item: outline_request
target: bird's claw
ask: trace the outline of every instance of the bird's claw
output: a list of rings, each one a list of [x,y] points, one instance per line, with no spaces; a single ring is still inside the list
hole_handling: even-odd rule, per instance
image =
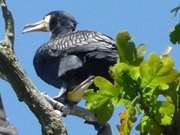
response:
[[[64,105],[61,111],[62,111],[62,116],[66,117],[69,113],[70,115],[70,107],[68,105]]]
[[[62,113],[61,115],[65,117],[66,115],[70,114],[70,106],[64,104],[52,98],[46,94],[43,93],[44,96],[53,107],[58,110]]]

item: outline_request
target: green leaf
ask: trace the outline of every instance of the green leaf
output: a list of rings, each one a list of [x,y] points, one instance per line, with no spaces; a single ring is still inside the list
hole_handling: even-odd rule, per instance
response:
[[[95,114],[99,122],[104,124],[105,123],[110,119],[113,113],[114,109],[114,107],[110,99],[106,98],[102,98],[101,100],[102,101],[98,103],[97,106],[92,109],[92,110]]]
[[[148,118],[150,117],[146,115],[144,116],[143,117],[140,123],[140,129],[142,133],[148,133],[149,129],[153,128],[152,127],[152,122],[150,118]]]
[[[171,125],[172,119],[173,118],[167,115],[164,115],[164,117],[162,117],[161,121],[161,125],[168,126],[166,125]]]
[[[123,98],[125,98],[129,100],[134,99],[137,95],[137,91],[139,90],[139,86],[138,79],[140,77],[139,68],[138,66],[134,66],[123,63],[119,63],[115,65],[111,68],[111,71],[113,78],[117,84],[121,87],[122,90],[121,95],[121,97],[123,92],[124,94]]]
[[[102,91],[100,90],[98,91],[97,92],[91,91],[89,91],[85,93],[84,97],[86,101],[86,106],[89,110],[95,114],[97,118],[100,123],[106,123],[111,117],[113,113],[114,109],[114,107],[112,101],[112,97],[110,97],[106,95],[105,95],[100,92],[99,91]]]
[[[87,105],[86,106],[90,111],[94,113],[100,123],[106,123],[111,117],[113,113],[114,109],[114,107],[110,99],[110,98],[102,96],[103,95],[95,95],[97,96],[93,96],[93,101],[91,100],[86,102]]]
[[[174,61],[169,56],[161,58],[157,55],[156,54],[152,54],[148,60],[144,62],[140,65],[140,73],[142,81],[141,87],[142,86],[144,88],[148,87],[154,89],[157,87],[160,87],[162,89],[168,89],[168,83],[172,82],[177,78],[177,74],[178,74],[176,70],[174,70]]]
[[[179,23],[175,26],[174,30],[170,33],[170,41],[174,44],[180,44],[180,23]]]
[[[100,94],[105,95],[112,97],[112,98],[118,96],[120,94],[121,90],[122,89],[116,89],[118,88],[114,86],[111,82],[104,78],[99,76],[97,76],[94,81],[95,86],[98,88],[99,88],[98,93],[102,93]]]
[[[164,95],[162,96],[169,97],[167,96],[171,97],[171,98],[173,102],[174,103],[178,103],[179,102],[177,97],[178,97],[180,93],[179,94],[180,90],[180,74],[178,71],[178,76],[176,80],[174,80],[171,84],[170,82],[168,90],[164,91],[165,90],[158,90],[159,94]]]
[[[114,80],[116,80],[119,84],[120,86],[124,84],[123,79],[122,77],[124,73],[129,73],[129,65],[128,65],[124,63],[120,63],[116,64],[112,67],[110,69]]]
[[[86,90],[86,91],[83,96],[83,97],[86,101],[87,102],[86,106],[87,108],[91,108],[91,106],[93,106],[94,99],[96,98],[96,92],[95,91],[90,89],[91,90]]]
[[[161,128],[159,128],[157,124],[147,115],[144,115],[142,118],[142,119],[139,125],[138,126],[138,130],[140,130],[142,135],[152,134],[153,135],[161,135]]]
[[[116,106],[120,106],[124,105],[125,106],[129,106],[131,103],[131,101],[123,98],[119,100],[118,100],[114,103]]]
[[[175,112],[175,106],[172,101],[170,97],[166,97],[166,100],[163,102],[162,103],[159,108],[159,112],[161,115],[161,125],[162,125],[166,126],[171,124],[174,112]]]
[[[132,65],[139,65],[142,61],[144,56],[142,55],[145,53],[145,49],[144,45],[140,45],[138,49],[137,47],[137,51],[135,45],[131,40],[131,38],[128,32],[120,32],[122,33],[118,33],[116,39],[116,44],[118,49],[120,60],[120,62],[122,62]]]
[[[94,84],[100,89],[112,89],[113,86],[111,82],[104,78],[100,76],[97,76],[94,81]]]
[[[125,84],[123,83],[128,84],[128,83],[127,81],[129,80],[125,80],[127,82],[124,82],[124,80],[126,78],[121,78],[125,75],[123,74],[128,74],[130,79],[137,80],[140,76],[139,67],[137,66],[133,66],[123,63],[120,63],[116,64],[112,67],[110,68],[112,75],[114,79],[114,80],[119,81],[117,82],[121,85]]]

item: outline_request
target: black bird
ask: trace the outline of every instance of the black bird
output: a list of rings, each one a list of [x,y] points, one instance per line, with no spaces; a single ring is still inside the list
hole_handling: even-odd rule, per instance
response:
[[[104,34],[98,32],[85,30],[80,31],[76,31],[77,22],[76,22],[75,18],[68,13],[64,11],[54,11],[47,14],[41,21],[31,24],[25,26],[23,32],[42,31],[46,32],[50,31],[52,34],[50,40],[41,46],[37,51],[34,57],[33,62],[36,71],[38,76],[43,80],[49,84],[57,88],[60,88],[62,94],[67,96],[67,93],[71,93],[73,89],[90,76],[101,76],[111,79],[111,78],[108,72],[110,66],[116,63],[118,55],[117,56],[117,51],[114,40],[110,37]],[[69,96],[72,97],[67,99],[70,101],[75,101],[73,102],[79,101],[79,98],[75,96],[83,95],[77,92],[76,94]],[[86,81],[92,80],[92,77],[91,77]]]

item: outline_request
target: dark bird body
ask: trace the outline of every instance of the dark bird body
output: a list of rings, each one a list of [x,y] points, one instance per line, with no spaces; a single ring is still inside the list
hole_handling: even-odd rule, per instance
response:
[[[60,11],[56,11],[48,14],[47,16],[52,16],[49,18],[44,20],[48,20],[48,28],[46,28],[46,31],[51,31],[52,33],[51,39],[46,43],[41,46],[37,51],[34,58],[33,63],[36,71],[39,77],[46,82],[51,85],[57,88],[64,88],[68,91],[73,89],[91,75],[97,76],[101,76],[105,77],[109,79],[111,78],[108,72],[110,66],[116,63],[117,59],[117,51],[115,47],[115,43],[113,39],[101,33],[92,31],[75,31],[76,25],[77,24],[74,18],[65,12]],[[25,32],[35,31],[38,29],[31,29],[32,27],[39,25],[39,22],[34,25],[29,25],[25,27]]]
[[[100,33],[89,31],[80,31],[76,32],[71,32],[64,35],[60,37],[56,37],[55,39],[51,39],[50,41],[43,45],[38,49],[34,58],[34,66],[39,77],[48,83],[58,88],[65,86],[68,90],[72,89],[86,79],[91,75],[98,75],[103,76],[108,78],[110,77],[108,72],[109,66],[114,64],[116,61],[116,50],[114,46],[114,41],[110,38]]]

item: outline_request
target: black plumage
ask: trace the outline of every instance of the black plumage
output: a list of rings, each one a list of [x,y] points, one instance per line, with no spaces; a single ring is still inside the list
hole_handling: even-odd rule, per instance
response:
[[[44,18],[44,22],[49,24],[42,25],[47,28],[39,28],[40,23],[36,23],[32,25],[25,26],[24,32],[35,31],[39,30],[44,31],[51,31],[52,33],[51,39],[46,43],[41,46],[37,51],[34,58],[33,63],[36,71],[39,77],[46,82],[51,85],[57,88],[65,88],[66,91],[72,90],[74,88],[90,76],[90,75],[101,76],[105,77],[109,79],[111,78],[108,72],[110,66],[116,63],[117,59],[117,52],[114,40],[108,36],[99,32],[83,30],[85,31],[75,31],[77,23],[73,17],[67,13],[63,11],[55,11],[50,13]],[[33,28],[36,27],[36,29]]]

